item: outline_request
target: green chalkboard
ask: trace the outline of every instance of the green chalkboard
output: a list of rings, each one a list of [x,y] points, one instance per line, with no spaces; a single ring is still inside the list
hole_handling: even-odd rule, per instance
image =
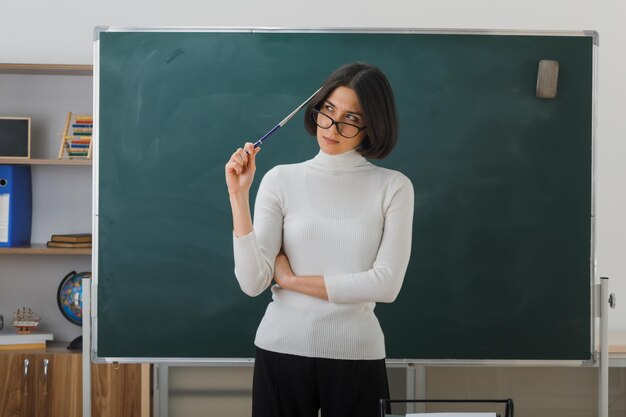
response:
[[[233,273],[231,217],[224,180],[224,165],[233,150],[247,140],[256,141],[313,92],[333,69],[354,59],[373,63],[386,73],[396,93],[400,131],[398,146],[387,160],[373,162],[402,171],[411,178],[416,191],[412,255],[402,292],[395,303],[375,307],[386,335],[388,359],[585,360],[591,358],[593,54],[595,37],[584,35],[541,36],[512,34],[303,32],[126,31],[100,31],[97,70],[97,271],[96,356],[104,358],[149,359],[170,358],[252,358],[254,334],[270,298],[269,290],[254,299],[241,293]],[[318,152],[316,141],[305,132],[300,114],[266,143],[259,159],[253,199],[261,176],[273,166],[310,159]],[[535,96],[538,64],[542,58],[560,61],[557,98],[543,101]]]

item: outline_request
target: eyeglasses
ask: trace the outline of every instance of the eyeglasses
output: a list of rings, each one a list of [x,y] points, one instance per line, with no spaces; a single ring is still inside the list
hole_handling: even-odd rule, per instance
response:
[[[343,122],[338,122],[333,119],[329,116],[325,114],[318,110],[313,109],[311,115],[312,113],[312,118],[316,125],[320,127],[325,129],[329,129],[332,125],[336,125],[337,130],[340,135],[346,138],[353,138],[357,136],[360,132],[366,128],[366,126],[360,127],[349,123]]]

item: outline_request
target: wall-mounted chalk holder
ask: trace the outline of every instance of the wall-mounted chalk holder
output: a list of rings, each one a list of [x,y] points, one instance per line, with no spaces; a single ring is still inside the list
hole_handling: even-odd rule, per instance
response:
[[[559,62],[554,60],[539,60],[536,90],[536,96],[541,99],[552,99],[556,98],[557,90],[559,66]]]

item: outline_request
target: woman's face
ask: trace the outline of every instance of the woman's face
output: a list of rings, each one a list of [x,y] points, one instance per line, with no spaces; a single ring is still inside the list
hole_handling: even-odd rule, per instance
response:
[[[333,90],[319,108],[320,112],[331,118],[336,122],[341,122],[362,127],[366,126],[359,100],[354,90],[345,86],[341,86]],[[321,150],[325,153],[331,155],[338,155],[357,148],[366,136],[366,130],[361,130],[355,137],[347,138],[338,133],[337,124],[333,124],[327,128],[317,127],[317,139]],[[319,115],[317,120],[321,122],[322,115]]]

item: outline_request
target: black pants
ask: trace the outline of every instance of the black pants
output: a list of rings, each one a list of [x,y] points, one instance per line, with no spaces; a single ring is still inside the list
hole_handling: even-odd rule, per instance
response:
[[[390,398],[384,358],[379,360],[343,360],[312,358],[276,353],[257,348],[253,380],[253,417],[317,417],[320,409],[322,417],[378,417],[379,398]]]

